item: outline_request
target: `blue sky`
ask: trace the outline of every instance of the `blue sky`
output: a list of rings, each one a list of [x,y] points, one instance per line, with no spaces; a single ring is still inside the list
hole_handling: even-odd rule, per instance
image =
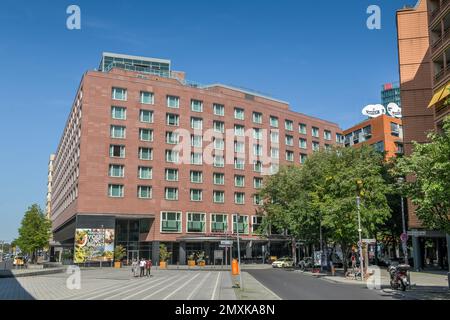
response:
[[[187,72],[187,78],[205,84],[218,82],[252,88],[289,102],[293,110],[336,122],[344,129],[364,119],[360,111],[364,105],[379,102],[381,84],[398,80],[398,67],[395,16],[395,10],[405,5],[414,5],[417,0],[407,0],[283,1],[250,0],[132,1],[53,1],[49,0],[35,1],[3,0],[0,11],[1,111],[2,151],[0,159],[0,239],[13,240],[23,214],[29,204],[36,203],[45,206],[48,155],[55,151],[73,99],[83,72],[97,67],[103,51],[172,59],[173,69]],[[380,5],[382,12],[382,30],[368,30],[366,8],[372,4]],[[67,30],[66,25],[66,9],[72,3],[81,7],[81,30]]]

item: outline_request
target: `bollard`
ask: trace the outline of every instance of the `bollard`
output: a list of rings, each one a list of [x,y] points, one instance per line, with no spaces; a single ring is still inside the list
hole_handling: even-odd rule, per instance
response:
[[[239,275],[240,272],[239,271],[238,261],[235,259],[233,259],[232,264],[232,274],[233,276],[238,275]]]

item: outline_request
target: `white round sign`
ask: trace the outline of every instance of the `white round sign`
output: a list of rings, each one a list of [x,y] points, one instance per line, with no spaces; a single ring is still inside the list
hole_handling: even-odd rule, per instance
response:
[[[380,104],[376,104],[378,105],[369,105],[365,107],[362,111],[362,114],[369,117],[374,118],[376,118],[385,114],[386,114],[386,110],[384,106]]]
[[[389,103],[387,107],[387,112],[393,117],[398,118],[402,118],[402,109],[395,103]]]

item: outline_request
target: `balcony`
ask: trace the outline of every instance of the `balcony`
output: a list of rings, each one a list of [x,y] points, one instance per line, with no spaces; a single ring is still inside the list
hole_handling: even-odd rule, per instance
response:
[[[178,221],[169,220],[167,221],[162,221],[162,231],[165,232],[180,232],[181,230],[180,226],[181,226],[180,222]]]
[[[216,233],[221,233],[226,231],[227,230],[227,226],[226,223],[222,222],[213,222],[211,226],[211,232]]]
[[[446,10],[449,6],[450,2],[450,0],[443,0],[439,5],[439,1],[437,1],[437,7],[433,10],[431,11],[430,16],[430,24],[433,25],[438,17],[440,17],[442,13],[446,11]]]
[[[188,222],[188,232],[204,232],[204,222],[196,221],[190,221],[192,222]]]

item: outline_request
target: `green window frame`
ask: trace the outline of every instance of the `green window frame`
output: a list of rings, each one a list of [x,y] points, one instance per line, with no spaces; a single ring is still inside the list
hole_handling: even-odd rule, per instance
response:
[[[228,229],[228,215],[226,214],[211,214],[211,233],[223,233],[227,231]]]
[[[248,234],[249,232],[249,226],[248,215],[241,215],[239,216],[239,220],[238,222],[237,215],[234,214],[232,220],[233,218],[233,233],[237,233],[237,229],[239,228],[239,233],[244,234]]]
[[[188,212],[187,215],[187,224],[186,229],[188,233],[205,233],[206,231],[206,214],[204,213],[200,213]]]

